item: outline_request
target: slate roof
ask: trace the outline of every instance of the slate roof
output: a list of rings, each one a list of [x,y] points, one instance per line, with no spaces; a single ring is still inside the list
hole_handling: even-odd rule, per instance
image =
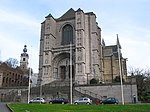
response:
[[[84,11],[79,8],[76,12],[82,11],[82,12]]]
[[[52,17],[54,17],[50,14],[49,14],[44,18]]]
[[[118,58],[118,54],[117,45],[109,45],[111,46],[106,46],[105,45],[104,50],[107,49],[112,49],[112,52],[109,53],[112,54],[116,57],[114,58]],[[121,59],[122,57],[122,52],[121,54]]]
[[[52,17],[57,21],[62,21],[66,20],[75,19],[75,12],[78,12],[82,11],[83,13],[83,10],[79,8],[77,11],[76,11],[72,8],[70,8],[67,12],[60,17],[56,19],[57,18],[55,18],[50,14],[45,17],[45,18]],[[93,12],[88,12],[84,14],[92,15],[95,15],[96,16]],[[43,23],[46,21],[42,22]]]
[[[75,12],[72,8],[68,10],[65,14],[60,17],[61,18],[56,19],[56,21],[61,21],[65,20],[74,19],[75,17]]]

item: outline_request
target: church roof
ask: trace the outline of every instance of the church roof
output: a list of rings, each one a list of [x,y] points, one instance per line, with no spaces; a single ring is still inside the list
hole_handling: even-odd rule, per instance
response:
[[[92,15],[95,15],[96,16],[93,12],[88,12],[84,14]]]
[[[50,14],[49,14],[44,18],[52,17],[54,17]]]
[[[56,19],[56,21],[59,21],[71,19],[75,18],[75,12],[71,7],[65,14],[60,17],[61,18]]]
[[[110,55],[112,55],[112,54],[116,57],[114,58],[118,58],[118,52],[117,48],[118,50],[117,45],[108,45],[110,46],[106,46],[102,49],[106,50],[107,49],[111,49],[112,52],[109,52]],[[122,54],[121,52],[121,56],[122,58]]]
[[[82,11],[82,12],[84,11],[79,8],[76,12],[78,12]]]
[[[78,8],[76,12],[73,8],[70,8],[67,12],[60,17],[56,19],[50,14],[45,17],[45,18],[52,17],[57,21],[61,21],[73,19],[75,18],[75,13],[78,12],[82,11],[83,13],[83,10],[79,8]],[[88,12],[84,14],[91,15],[93,15],[97,16],[92,12]],[[46,21],[42,22],[41,24],[45,22]]]

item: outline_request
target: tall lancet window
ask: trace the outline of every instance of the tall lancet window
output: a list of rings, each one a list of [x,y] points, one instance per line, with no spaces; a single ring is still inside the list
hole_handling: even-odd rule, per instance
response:
[[[62,30],[62,40],[61,44],[64,45],[70,44],[70,42],[73,43],[73,29],[71,25],[65,25]]]

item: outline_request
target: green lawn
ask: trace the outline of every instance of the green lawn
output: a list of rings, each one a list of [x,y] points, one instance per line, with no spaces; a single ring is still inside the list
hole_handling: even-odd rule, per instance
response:
[[[10,104],[8,105],[13,111],[14,112],[150,112],[150,104],[139,104],[133,105],[135,104],[127,105],[99,105],[101,104],[97,105],[72,105],[68,104],[64,105],[60,104],[51,104],[53,105],[47,104]]]

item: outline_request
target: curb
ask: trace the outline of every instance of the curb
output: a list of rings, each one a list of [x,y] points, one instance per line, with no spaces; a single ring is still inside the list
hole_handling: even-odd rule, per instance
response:
[[[10,105],[6,104],[7,108],[12,112],[15,112],[8,106]]]

